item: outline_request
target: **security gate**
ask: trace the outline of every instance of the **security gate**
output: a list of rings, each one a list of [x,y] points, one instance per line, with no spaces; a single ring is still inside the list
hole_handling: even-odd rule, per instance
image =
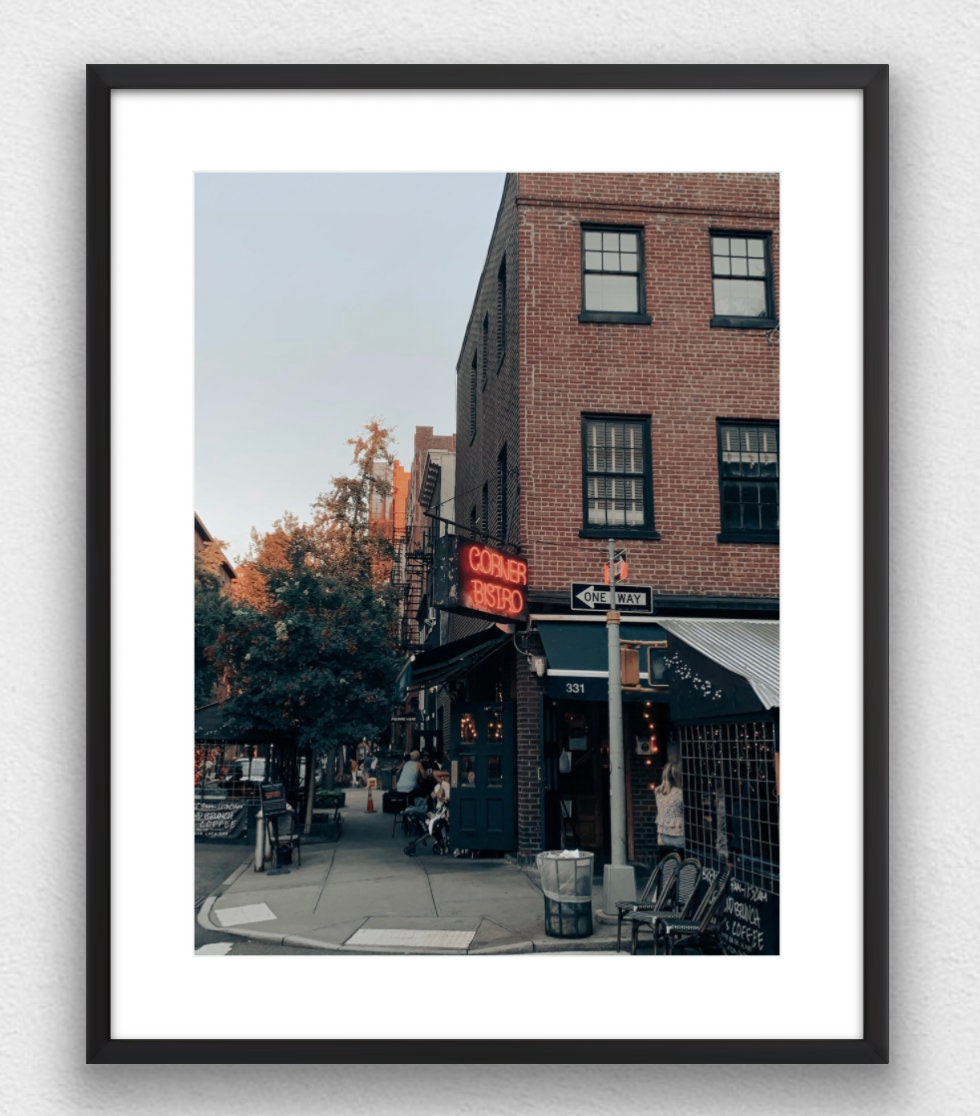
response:
[[[458,849],[508,851],[516,847],[515,814],[515,720],[513,703],[454,704],[452,715],[450,833],[453,846]]]

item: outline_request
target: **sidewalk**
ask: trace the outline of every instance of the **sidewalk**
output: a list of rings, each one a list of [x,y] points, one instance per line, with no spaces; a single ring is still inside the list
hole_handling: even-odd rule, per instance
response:
[[[534,868],[526,870],[505,859],[468,859],[433,855],[426,845],[413,857],[405,855],[400,827],[392,837],[392,816],[381,813],[381,792],[373,791],[374,813],[366,813],[367,790],[347,790],[342,835],[337,841],[314,834],[303,839],[300,866],[293,862],[283,874],[253,871],[254,841],[247,846],[248,861],[205,901],[198,916],[200,924],[207,929],[268,942],[332,952],[448,954],[476,954],[616,950],[616,922],[600,921],[601,884],[593,887],[593,935],[583,938],[550,938],[544,931],[544,900]]]

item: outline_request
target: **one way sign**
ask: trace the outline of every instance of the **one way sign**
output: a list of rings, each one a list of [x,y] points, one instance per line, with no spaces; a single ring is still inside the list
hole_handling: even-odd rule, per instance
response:
[[[610,591],[608,586],[602,584],[571,583],[571,611],[595,612],[608,610],[610,601]],[[619,611],[652,614],[652,586],[632,586],[628,588],[619,584],[616,589],[616,606]]]

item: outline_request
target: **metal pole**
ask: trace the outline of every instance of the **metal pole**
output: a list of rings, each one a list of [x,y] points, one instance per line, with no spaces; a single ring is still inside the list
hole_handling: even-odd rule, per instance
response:
[[[614,539],[609,539],[609,610],[606,617],[608,640],[608,684],[610,815],[610,861],[604,872],[604,911],[614,911],[617,899],[635,899],[635,879],[632,866],[627,865],[625,764],[623,740],[620,641],[620,614],[616,607],[615,569],[614,564]]]
[[[265,871],[265,857],[267,838],[265,821],[261,806],[255,818],[256,832],[253,867],[256,872]]]
[[[611,862],[614,866],[626,865],[625,770],[623,744],[620,642],[620,614],[617,609],[614,561],[614,540],[609,539],[609,610],[607,614],[608,656],[608,692],[610,788]]]

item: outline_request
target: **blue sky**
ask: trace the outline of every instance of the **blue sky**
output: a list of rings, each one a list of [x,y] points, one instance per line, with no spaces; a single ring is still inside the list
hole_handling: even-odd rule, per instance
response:
[[[198,174],[195,182],[195,509],[214,536],[226,541],[228,558],[245,557],[252,526],[264,533],[287,509],[306,519],[317,494],[328,489],[334,476],[351,472],[351,449],[345,442],[374,417],[394,427],[398,457],[409,466],[415,425],[433,426],[440,435],[455,428],[455,368],[502,192],[504,175],[500,174]]]

